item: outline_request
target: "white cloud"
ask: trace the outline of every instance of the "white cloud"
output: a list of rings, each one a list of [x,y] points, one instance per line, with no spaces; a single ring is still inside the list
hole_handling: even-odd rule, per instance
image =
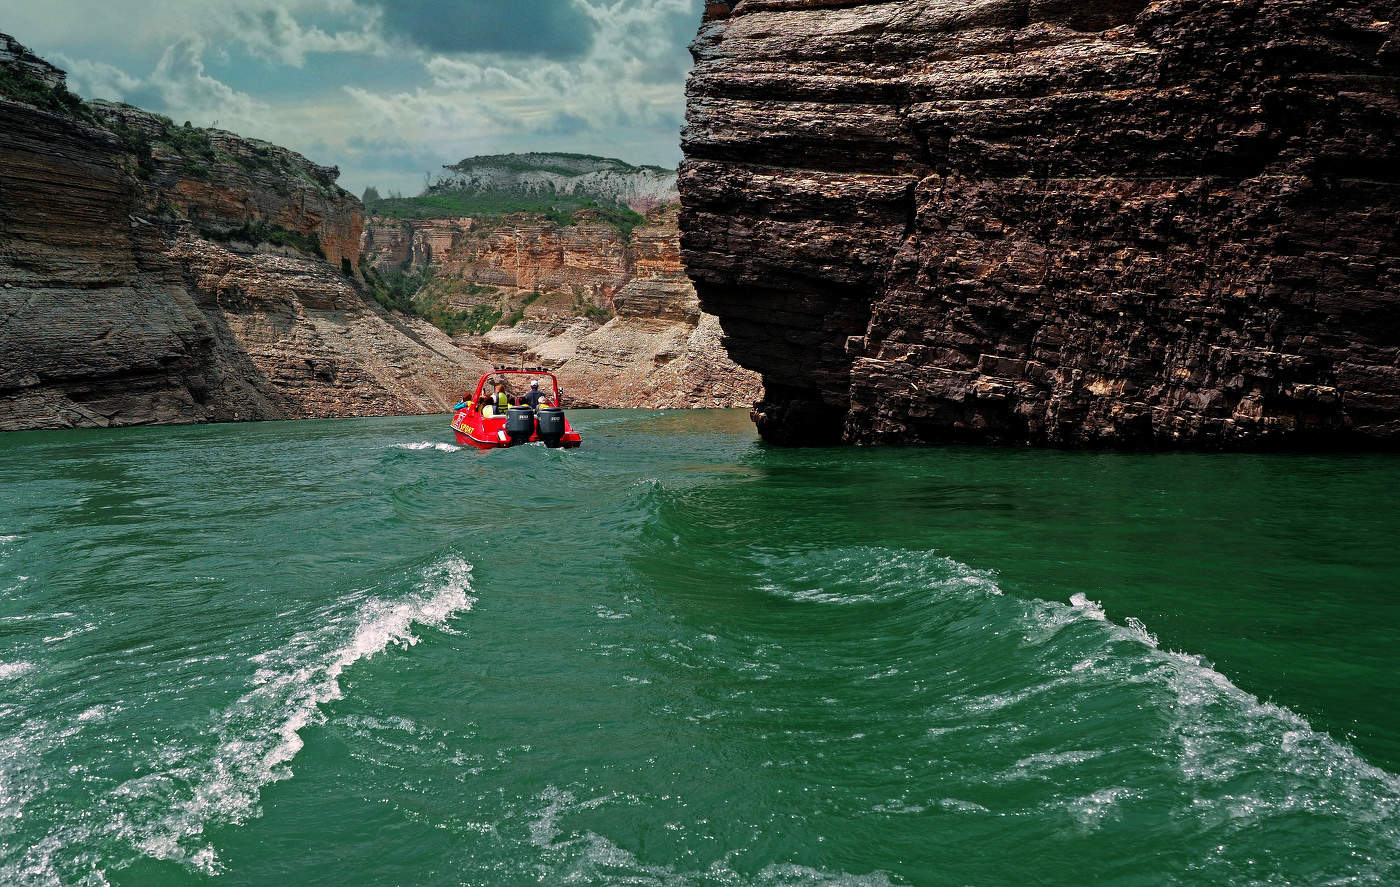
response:
[[[70,89],[86,97],[116,101],[125,101],[143,85],[143,81],[115,66],[102,62],[83,59],[72,59],[62,54],[56,54],[52,61],[67,71]]]
[[[698,27],[700,6],[692,0],[632,0],[628,2],[591,1],[582,4],[599,29],[592,51],[582,61],[572,64],[502,55],[432,56],[423,61],[430,78],[415,90],[386,93],[361,84],[345,90],[366,113],[384,122],[384,129],[421,144],[441,148],[445,159],[454,160],[475,152],[474,143],[483,145],[482,150],[534,150],[552,148],[617,154],[638,162],[673,162],[679,157],[677,128],[683,107],[684,71],[689,65],[673,31]]]
[[[633,161],[668,164],[679,160],[678,135],[688,57],[683,48],[698,27],[702,0],[575,0],[595,26],[591,50],[569,63],[516,53],[432,54],[385,35],[380,7],[369,0],[49,0],[44,4],[27,4],[2,26],[69,69],[74,89],[87,96],[129,101],[182,120],[229,129],[282,144],[344,169],[343,184],[356,191],[370,184],[412,193],[422,186],[423,171],[477,153],[555,149],[607,154]]]
[[[195,35],[178,41],[166,50],[148,80],[148,85],[159,93],[167,109],[183,109],[181,114],[193,120],[235,131],[245,131],[249,128],[257,128],[268,117],[269,105],[233,88],[207,73],[203,61],[205,47],[202,39]]]
[[[379,12],[362,10],[351,0],[294,0],[290,2],[274,2],[270,0],[246,0],[239,6],[220,4],[210,12],[221,21],[221,29],[240,42],[254,55],[294,67],[303,67],[309,55],[319,53],[357,53],[382,54],[388,50],[379,29]],[[328,31],[313,25],[304,25],[296,12],[328,14],[351,22],[360,21],[360,28]]]

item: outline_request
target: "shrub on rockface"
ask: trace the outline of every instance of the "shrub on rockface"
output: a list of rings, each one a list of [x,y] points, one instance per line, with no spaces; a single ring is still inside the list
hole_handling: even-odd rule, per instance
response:
[[[644,217],[627,207],[603,204],[593,198],[559,194],[550,195],[450,192],[425,194],[415,197],[381,197],[373,187],[366,189],[364,201],[368,215],[405,220],[444,218],[489,218],[522,213],[542,215],[560,227],[569,227],[579,223],[574,214],[582,210],[592,210],[599,221],[616,229],[624,238],[629,237],[633,229],[645,222]]]
[[[361,272],[372,295],[379,304],[387,309],[415,315],[419,313],[414,305],[413,296],[435,275],[432,268],[424,268],[413,271],[395,270],[380,272],[362,256],[360,262]]]
[[[231,230],[201,229],[201,233],[209,239],[224,242],[238,241],[249,244],[255,247],[265,243],[280,247],[291,248],[303,253],[325,260],[326,256],[316,232],[305,234],[259,220]]]
[[[434,290],[432,286],[436,270],[430,267],[379,271],[362,257],[360,269],[371,294],[379,304],[389,310],[423,318],[451,336],[466,334],[482,335],[498,323],[502,314],[501,309],[487,305],[480,305],[464,310],[455,310],[450,306],[446,294]],[[470,284],[467,291],[487,292],[489,288]]]
[[[26,73],[20,68],[0,68],[0,96],[35,106],[44,110],[79,118],[89,122],[96,122],[96,118],[83,100],[63,86],[50,87],[47,83]]]

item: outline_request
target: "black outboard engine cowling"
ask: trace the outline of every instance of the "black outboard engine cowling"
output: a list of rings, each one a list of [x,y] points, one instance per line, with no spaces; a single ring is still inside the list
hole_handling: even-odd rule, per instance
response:
[[[512,446],[528,442],[535,430],[535,417],[534,412],[529,406],[510,406],[506,418],[506,431]]]
[[[542,407],[538,411],[538,428],[539,438],[549,447],[559,447],[565,431],[565,419],[563,409],[558,407]]]

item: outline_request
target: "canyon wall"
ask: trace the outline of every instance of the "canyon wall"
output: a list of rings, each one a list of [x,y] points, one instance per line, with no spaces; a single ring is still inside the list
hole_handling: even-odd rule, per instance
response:
[[[625,205],[640,214],[677,200],[675,170],[652,166],[634,166],[618,159],[576,154],[548,153],[526,153],[472,157],[445,167],[446,173],[429,188],[428,193],[510,193],[546,195],[586,195],[607,204]]]
[[[962,441],[1068,446],[1255,448],[1271,446],[1393,446],[1400,437],[1400,13],[1395,0],[1106,0],[1097,4],[1060,0],[718,0],[709,3],[693,55],[680,183],[684,256],[703,308],[718,315],[736,361],[762,374],[767,394],[754,413],[761,434],[778,443],[899,443]]]
[[[734,365],[724,350],[717,320],[701,311],[680,259],[676,203],[649,209],[644,223],[628,232],[599,220],[596,213],[582,209],[567,226],[538,214],[524,213],[486,219],[370,220],[362,242],[366,259],[377,270],[431,271],[428,289],[455,310],[493,309],[494,326],[480,335],[460,335],[454,340],[461,348],[495,364],[544,366],[556,373],[571,405],[585,406],[666,408],[750,406],[762,394],[757,374]]]
[[[354,273],[364,216],[359,201],[335,186],[336,172],[279,147],[218,131],[192,128],[125,106],[81,102],[66,91],[63,74],[0,34],[0,430],[433,412],[444,411],[465,379],[480,371],[482,364],[424,321],[389,314],[367,300]]]

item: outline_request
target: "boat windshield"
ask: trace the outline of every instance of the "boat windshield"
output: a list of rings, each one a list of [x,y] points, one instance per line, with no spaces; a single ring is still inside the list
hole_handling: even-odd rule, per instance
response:
[[[531,400],[529,393],[532,389],[530,382],[534,380],[539,382],[539,390],[543,396],[539,402],[548,405],[558,405],[559,399],[557,381],[552,375],[514,371],[490,373],[483,377],[479,384],[473,400],[473,406],[482,411],[490,405],[493,413],[501,412],[497,406],[499,393],[505,393],[508,404],[513,405]]]

